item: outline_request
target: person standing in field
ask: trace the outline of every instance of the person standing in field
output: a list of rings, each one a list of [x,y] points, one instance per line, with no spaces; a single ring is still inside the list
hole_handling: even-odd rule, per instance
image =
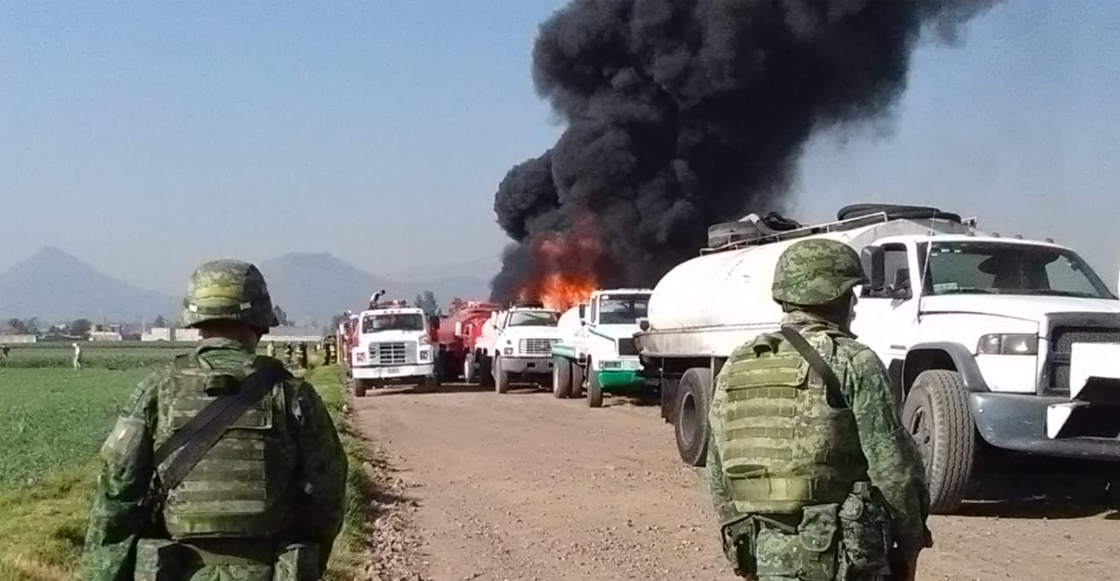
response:
[[[318,581],[323,575],[344,515],[347,462],[336,428],[311,384],[293,377],[277,359],[255,355],[261,335],[277,324],[265,280],[255,265],[233,259],[204,263],[191,277],[182,317],[185,326],[197,328],[202,338],[195,350],[177,357],[173,363],[139,383],[99,452],[103,463],[94,498],[82,562],[83,581]]]
[[[886,371],[874,352],[854,339],[850,331],[855,299],[853,288],[867,282],[858,256],[849,246],[834,240],[813,240],[793,243],[780,255],[773,278],[773,298],[786,312],[780,332],[763,334],[735,350],[718,375],[710,410],[711,439],[706,467],[708,487],[721,522],[723,550],[739,576],[762,581],[841,581],[914,580],[919,552],[932,544],[928,528],[929,498],[922,461],[914,441],[900,423]]]
[[[82,369],[82,350],[78,343],[74,342],[72,345],[73,350],[72,365],[73,369],[78,370]]]

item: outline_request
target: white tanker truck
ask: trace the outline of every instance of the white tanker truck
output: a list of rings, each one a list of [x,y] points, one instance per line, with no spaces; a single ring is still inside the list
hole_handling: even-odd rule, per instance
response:
[[[975,228],[975,222],[928,207],[860,205],[841,209],[836,223],[774,230],[758,219],[712,226],[707,250],[665,274],[652,292],[648,314],[635,338],[646,376],[660,385],[662,417],[674,425],[679,456],[690,465],[703,466],[709,434],[707,410],[715,377],[732,350],[760,333],[778,330],[783,313],[770,296],[776,260],[794,242],[814,237],[839,240],[859,251],[871,283],[858,288],[853,332],[876,352],[888,370],[906,429],[917,439],[927,470],[934,512],[955,512],[967,490],[980,440],[998,449],[1052,456],[1120,461],[1120,369],[1120,350],[1120,303],[1092,269],[1073,251],[1052,243],[986,235]]]

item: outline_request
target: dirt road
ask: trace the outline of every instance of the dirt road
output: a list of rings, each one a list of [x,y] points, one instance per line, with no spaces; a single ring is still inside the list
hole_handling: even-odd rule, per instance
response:
[[[678,461],[671,429],[659,419],[656,407],[642,407],[611,398],[603,409],[590,410],[584,400],[561,401],[544,392],[516,391],[504,395],[445,386],[440,393],[372,392],[366,398],[353,400],[361,429],[390,455],[388,462],[405,485],[404,496],[409,498],[408,528],[416,545],[410,560],[420,580],[539,580],[687,579],[734,580],[718,549],[714,520],[698,475]],[[938,546],[923,554],[919,580],[1103,580],[1120,578],[1120,513],[1064,501],[1028,499],[1014,504],[970,505],[970,516],[934,517],[931,525]]]

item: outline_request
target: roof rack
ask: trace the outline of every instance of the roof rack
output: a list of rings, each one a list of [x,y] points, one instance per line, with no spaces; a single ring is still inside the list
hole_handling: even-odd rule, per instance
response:
[[[854,218],[798,228],[793,230],[779,231],[746,240],[737,240],[721,246],[701,249],[702,255],[737,249],[750,246],[758,246],[784,240],[800,238],[822,233],[851,230],[863,226],[890,221],[886,211]]]

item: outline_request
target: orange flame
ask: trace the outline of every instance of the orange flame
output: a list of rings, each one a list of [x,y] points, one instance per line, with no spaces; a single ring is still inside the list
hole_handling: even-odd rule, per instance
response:
[[[568,232],[549,234],[537,240],[533,248],[533,274],[519,292],[520,300],[538,300],[548,308],[563,311],[567,310],[588,299],[591,292],[600,288],[594,267],[601,256],[597,240],[589,219],[581,219],[575,229]]]

